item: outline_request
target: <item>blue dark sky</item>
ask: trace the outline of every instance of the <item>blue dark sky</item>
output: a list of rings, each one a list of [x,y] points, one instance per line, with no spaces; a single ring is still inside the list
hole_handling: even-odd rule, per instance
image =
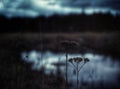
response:
[[[89,14],[98,13],[105,13],[109,12],[114,15],[117,13],[120,13],[120,0],[0,0],[0,14],[2,14],[9,17],[20,16],[27,16],[34,17],[42,15],[46,16],[50,16],[55,14],[59,14],[62,15],[74,13],[75,14],[80,14],[84,12],[85,13],[89,15]]]

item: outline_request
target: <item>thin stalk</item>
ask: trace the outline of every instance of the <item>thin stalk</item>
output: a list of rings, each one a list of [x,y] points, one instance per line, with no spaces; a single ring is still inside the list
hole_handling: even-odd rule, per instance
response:
[[[77,68],[74,63],[70,63],[74,66],[72,67],[76,69]]]
[[[77,75],[77,89],[78,89],[78,72],[79,74],[78,69],[78,62],[77,64],[77,71],[76,69]]]
[[[68,81],[67,72],[68,68],[67,67],[68,65],[67,64],[68,54],[66,50],[66,82],[65,89],[67,89],[67,85]]]
[[[41,24],[40,27],[40,43],[41,43],[40,45],[41,55],[40,59],[42,62],[43,58],[43,42],[42,31]],[[42,75],[42,85],[46,84],[44,82],[44,77],[46,76]],[[42,65],[43,68],[44,66],[44,64],[40,64]],[[42,69],[42,72],[44,72],[44,69]],[[43,89],[45,86],[42,86]]]
[[[80,71],[85,64],[85,63],[78,69],[78,73]]]

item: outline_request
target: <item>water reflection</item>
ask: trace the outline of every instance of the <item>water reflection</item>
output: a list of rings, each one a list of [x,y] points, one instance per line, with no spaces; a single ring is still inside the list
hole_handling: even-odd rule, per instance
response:
[[[82,81],[88,82],[92,82],[94,81],[96,83],[102,81],[104,81],[104,84],[111,84],[116,85],[114,84],[119,84],[119,82],[117,78],[118,76],[120,65],[120,63],[117,61],[113,61],[111,57],[107,57],[100,55],[93,54],[89,53],[84,54],[86,55],[76,54],[69,54],[68,57],[70,58],[77,57],[75,56],[79,57],[83,56],[89,58],[90,60],[90,62],[86,64],[80,72],[79,75],[79,80]],[[33,51],[29,52],[23,52],[22,55],[22,60],[26,61],[26,62],[34,64],[32,65],[32,69],[37,70],[38,70],[42,67],[44,66],[46,70],[45,71],[48,75],[52,70],[55,74],[56,72],[56,66],[52,64],[55,63],[64,63],[65,61],[65,55],[64,53],[60,53],[56,54],[51,52],[46,52],[42,53],[37,51]],[[75,82],[76,76],[74,76],[73,69],[71,65],[69,63],[68,66],[68,75],[69,73],[68,77],[69,81],[73,81],[74,84]],[[63,66],[60,67],[63,75],[64,75],[65,71],[64,70],[65,66],[61,65]],[[25,57],[28,56],[28,58]]]

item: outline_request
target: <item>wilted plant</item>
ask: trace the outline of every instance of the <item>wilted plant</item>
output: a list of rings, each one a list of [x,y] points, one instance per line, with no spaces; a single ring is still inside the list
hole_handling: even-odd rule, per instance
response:
[[[70,58],[68,61],[72,64],[75,71],[75,74],[78,74],[76,75],[77,77],[77,89],[78,89],[78,76],[79,72],[86,63],[90,61],[89,60],[88,58],[74,57],[76,58]],[[82,61],[84,63],[80,66],[79,66]]]
[[[80,44],[75,41],[64,40],[66,41],[62,41],[61,44],[62,46],[65,50],[66,62],[65,66],[66,64],[66,70],[65,68],[66,74],[65,73],[66,81],[66,87],[65,85],[66,89],[67,89],[67,85],[68,79],[67,74],[68,76],[67,72],[68,68],[67,69],[68,65],[67,63],[68,59],[68,52],[69,50],[74,48],[74,47],[79,45]]]

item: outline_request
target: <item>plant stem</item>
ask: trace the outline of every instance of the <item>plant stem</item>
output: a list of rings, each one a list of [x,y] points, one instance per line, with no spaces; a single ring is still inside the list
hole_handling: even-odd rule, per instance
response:
[[[65,89],[67,89],[67,81],[68,83],[67,71],[68,70],[67,67],[69,65],[67,65],[68,53],[66,51],[66,82]]]
[[[76,70],[77,68],[74,63],[71,63]]]
[[[78,69],[78,73],[80,71],[85,64],[85,63]]]
[[[77,71],[76,69],[77,75],[77,89],[78,89],[78,72],[79,74],[78,69],[78,62],[77,64]]]

